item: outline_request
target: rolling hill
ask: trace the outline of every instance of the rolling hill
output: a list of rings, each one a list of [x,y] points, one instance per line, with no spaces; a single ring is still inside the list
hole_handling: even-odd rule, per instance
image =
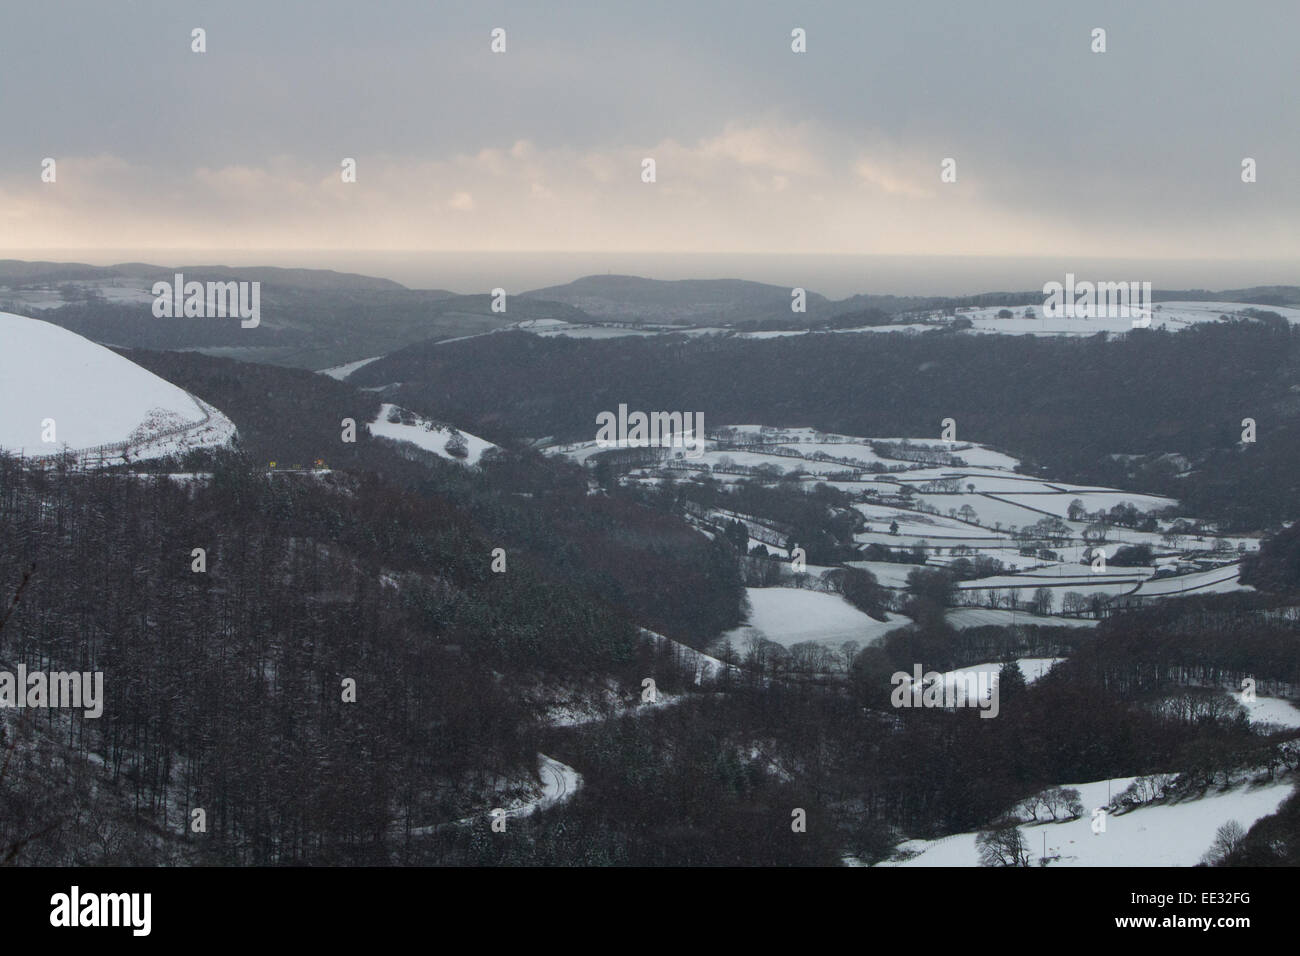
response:
[[[196,448],[223,446],[235,436],[235,425],[217,409],[109,349],[48,322],[0,312],[0,447],[30,457],[51,457],[67,450],[82,457],[116,461],[155,458]]]

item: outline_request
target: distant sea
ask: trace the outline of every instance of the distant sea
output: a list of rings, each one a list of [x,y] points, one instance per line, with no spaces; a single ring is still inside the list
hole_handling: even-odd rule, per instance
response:
[[[521,291],[562,284],[586,275],[612,273],[659,279],[744,279],[788,287],[798,286],[838,300],[855,294],[934,295],[954,296],[1001,291],[1036,291],[1071,272],[1081,281],[1150,281],[1156,289],[1226,289],[1265,285],[1300,285],[1300,265],[1293,260],[1155,260],[1053,257],[1033,258],[950,256],[821,255],[592,252],[467,252],[228,249],[48,249],[0,250],[0,258],[82,262],[99,266],[138,260],[165,266],[202,265],[256,265],[327,269],[387,278],[414,289],[444,289],[463,294],[485,292],[496,287]]]

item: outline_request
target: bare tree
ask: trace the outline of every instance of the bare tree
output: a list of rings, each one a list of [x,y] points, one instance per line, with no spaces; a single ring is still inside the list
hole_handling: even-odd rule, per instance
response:
[[[1030,867],[1029,847],[1020,829],[1013,824],[979,832],[976,842],[981,866],[994,867]]]
[[[1038,818],[1036,814],[1041,803],[1040,795],[1036,794],[1025,798],[1015,805],[1013,812],[1018,818],[1022,818],[1027,815],[1036,822]]]
[[[1084,812],[1080,792],[1073,788],[1053,787],[1043,792],[1040,798],[1042,803],[1055,821],[1066,814],[1071,819],[1075,819]]]
[[[1240,823],[1235,820],[1230,820],[1219,827],[1216,832],[1214,840],[1209,849],[1203,857],[1201,862],[1210,866],[1222,865],[1242,844],[1246,835],[1246,831]]]
[[[1135,779],[1120,796],[1122,801],[1139,805],[1148,803],[1163,798],[1168,787],[1176,780],[1176,774],[1163,773],[1141,776]]]

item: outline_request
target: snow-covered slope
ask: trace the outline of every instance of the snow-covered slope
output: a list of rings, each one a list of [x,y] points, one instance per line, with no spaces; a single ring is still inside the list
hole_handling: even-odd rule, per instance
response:
[[[383,403],[377,418],[367,426],[374,436],[409,442],[425,450],[447,459],[459,461],[469,465],[477,465],[485,451],[497,447],[492,443],[452,427],[439,425],[390,403]]]
[[[1176,803],[1147,805],[1128,813],[1107,816],[1104,832],[1094,833],[1092,809],[1106,805],[1109,794],[1120,794],[1133,778],[1066,785],[1079,790],[1085,813],[1070,822],[1022,825],[1020,829],[1029,847],[1032,863],[1036,866],[1045,846],[1047,855],[1058,866],[1194,866],[1212,843],[1217,827],[1233,819],[1247,829],[1259,819],[1274,812],[1293,790],[1289,780],[1258,787],[1240,786],[1234,789]],[[975,832],[952,835],[931,841],[915,840],[902,844],[900,849],[917,854],[907,860],[884,865],[912,867],[921,866],[962,867],[980,865]]]
[[[911,624],[911,619],[895,613],[888,622],[878,622],[849,603],[839,595],[794,588],[746,588],[750,609],[748,624],[724,633],[737,649],[743,649],[750,635],[755,635],[787,647],[807,641],[814,641],[835,647],[852,639],[865,647],[890,631]]]
[[[1300,709],[1285,699],[1261,696],[1247,700],[1239,690],[1230,695],[1237,703],[1244,707],[1251,723],[1289,729],[1300,728]]]
[[[318,373],[343,381],[351,374],[361,368],[384,356],[374,356],[369,358],[354,361],[324,369],[318,370]]]
[[[35,458],[57,456],[66,450],[108,463],[161,457],[195,448],[225,445],[235,436],[235,426],[220,411],[118,354],[83,337],[45,321],[0,312],[0,448]]]

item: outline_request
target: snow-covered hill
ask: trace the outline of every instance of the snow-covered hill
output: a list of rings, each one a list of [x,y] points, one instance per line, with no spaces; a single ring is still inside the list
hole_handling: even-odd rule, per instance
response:
[[[48,322],[0,312],[0,448],[32,458],[55,457],[67,451],[93,462],[115,463],[162,457],[196,448],[226,445],[235,435],[235,425],[217,409],[105,347]]]
[[[368,426],[373,435],[394,440],[408,442],[444,458],[459,461],[468,465],[477,465],[485,451],[498,447],[492,443],[450,426],[438,424],[390,403],[383,403],[377,417]]]
[[[1103,807],[1132,782],[1133,778],[1065,785],[1079,791],[1085,813],[1069,822],[1028,824],[1020,827],[1035,866],[1044,854],[1057,866],[1194,866],[1209,848],[1219,825],[1235,819],[1246,830],[1262,817],[1274,813],[1293,790],[1292,781],[1284,780],[1260,786],[1240,785],[1226,792],[1213,792],[1201,798],[1172,803],[1153,803],[1128,813],[1107,815],[1104,832],[1093,832],[1093,808]],[[884,864],[888,866],[978,867],[977,833],[970,832],[929,840],[911,840],[898,848],[912,856]]]

